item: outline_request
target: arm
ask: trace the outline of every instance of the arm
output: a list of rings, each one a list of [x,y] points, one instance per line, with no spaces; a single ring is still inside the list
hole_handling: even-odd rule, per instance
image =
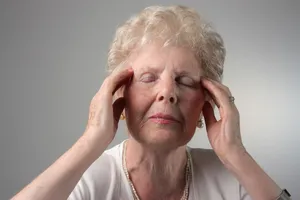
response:
[[[99,90],[93,98],[90,105],[89,117],[86,130],[82,137],[64,154],[60,158],[20,192],[11,199],[16,200],[62,200],[67,198],[73,190],[82,175],[86,170],[104,151],[113,139],[117,129],[119,118],[124,108],[125,104],[124,99],[120,98],[113,102],[113,96],[116,90],[128,82],[133,74],[132,68],[127,68],[112,73],[109,77],[107,77]]]
[[[208,92],[209,97],[217,106],[219,110],[221,119],[218,122],[215,117],[213,109],[210,103],[206,102],[203,107],[203,113],[205,120],[208,138],[212,147],[222,162],[236,177],[252,199],[257,200],[275,200],[280,195],[281,191],[280,187],[272,180],[246,151],[242,143],[240,131],[240,119],[238,110],[234,103],[234,97],[233,100],[229,88],[216,81],[202,77],[201,81],[202,85]]]
[[[20,192],[11,199],[16,200],[26,200],[30,199],[35,200],[51,200],[55,199],[58,200],[67,199],[67,198],[74,188],[87,168],[102,154],[106,147],[106,144],[98,144],[98,149],[92,148],[91,142],[87,140],[83,135],[74,145],[53,164],[41,174]]]
[[[227,158],[223,162],[226,167],[232,172],[251,197],[256,200],[275,200],[279,196],[281,192],[281,188],[272,180],[256,162],[246,150],[237,150],[229,154]]]

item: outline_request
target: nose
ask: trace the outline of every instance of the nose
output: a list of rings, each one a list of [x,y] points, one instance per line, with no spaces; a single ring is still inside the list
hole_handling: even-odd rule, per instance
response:
[[[167,101],[172,104],[176,104],[178,100],[178,98],[176,94],[176,89],[175,82],[170,78],[166,79],[168,80],[160,80],[161,84],[160,83],[158,89],[159,91],[157,96],[157,100],[163,102],[163,101]]]

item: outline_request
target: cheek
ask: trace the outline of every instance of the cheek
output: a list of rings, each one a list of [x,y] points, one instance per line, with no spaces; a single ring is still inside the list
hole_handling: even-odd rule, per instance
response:
[[[145,112],[146,109],[149,105],[151,101],[152,97],[151,92],[139,84],[135,83],[133,83],[125,90],[125,94],[126,108],[130,113],[135,113],[135,115],[137,115]]]
[[[139,132],[147,114],[147,112],[152,103],[152,96],[150,91],[142,87],[138,84],[131,84],[130,87],[125,90],[124,95],[126,103],[125,110],[126,119],[127,123],[128,129],[132,134],[135,133]]]
[[[186,118],[196,117],[198,118],[200,114],[202,107],[204,103],[204,96],[201,92],[197,91],[190,91],[192,92],[185,93],[182,97],[181,101],[182,111]]]

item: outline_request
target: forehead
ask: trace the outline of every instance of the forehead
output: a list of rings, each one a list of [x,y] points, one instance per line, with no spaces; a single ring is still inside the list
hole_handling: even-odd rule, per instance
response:
[[[202,70],[199,62],[195,57],[192,51],[186,48],[182,47],[170,46],[164,47],[158,43],[151,44],[147,44],[139,49],[131,56],[130,61],[134,70],[140,71],[146,68],[162,68],[169,67],[175,70],[180,71],[184,71],[197,74],[201,74]]]

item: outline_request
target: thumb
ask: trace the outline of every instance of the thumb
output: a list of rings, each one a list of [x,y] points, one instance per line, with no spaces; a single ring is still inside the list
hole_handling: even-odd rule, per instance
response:
[[[203,107],[203,114],[205,121],[207,131],[213,124],[217,122],[216,118],[215,117],[213,109],[210,103],[206,101]]]
[[[113,106],[113,115],[116,128],[119,121],[121,114],[125,106],[125,100],[122,96],[122,98],[118,98],[118,99],[114,101]]]

